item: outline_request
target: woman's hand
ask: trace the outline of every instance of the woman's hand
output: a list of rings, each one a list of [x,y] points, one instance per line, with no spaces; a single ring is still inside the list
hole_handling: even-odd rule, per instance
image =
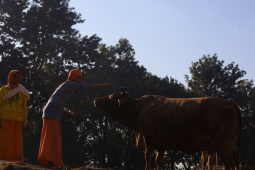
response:
[[[104,87],[108,87],[117,86],[114,84],[110,83],[106,83],[104,84],[92,84],[92,89],[95,89]]]
[[[115,84],[109,83],[105,83],[105,87],[109,87],[116,86]]]
[[[76,116],[74,111],[72,110],[66,111],[62,110],[62,113],[72,118],[75,118]],[[72,111],[73,113],[74,114],[71,113]]]

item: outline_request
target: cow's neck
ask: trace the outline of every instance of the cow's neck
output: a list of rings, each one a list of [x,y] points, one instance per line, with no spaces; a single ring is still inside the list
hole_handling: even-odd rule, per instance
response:
[[[129,125],[126,125],[126,126],[135,130],[138,130],[138,124],[137,122],[139,114],[136,114],[140,112],[137,112],[137,109],[139,109],[139,107],[137,107],[137,105],[139,101],[136,99],[134,99],[130,104],[130,110],[129,108],[126,112],[128,116],[127,121],[128,119],[127,124]]]
[[[129,128],[131,128],[135,130],[137,127],[137,116],[135,114],[137,100],[131,100],[128,105],[127,107],[122,108],[118,111],[119,113],[117,114],[121,114],[124,116],[119,120],[115,120],[118,122]],[[122,118],[125,117],[124,119]]]
[[[139,99],[135,99],[134,101],[134,105],[132,111],[132,126],[135,131],[139,131],[138,122],[138,117],[140,116],[141,110],[141,104],[140,106],[141,100]]]
[[[135,131],[137,122],[136,118],[135,111],[137,101],[135,100],[132,101],[130,112],[129,115],[130,119],[129,117],[130,122],[129,120],[130,124],[131,127],[130,128],[134,129]]]

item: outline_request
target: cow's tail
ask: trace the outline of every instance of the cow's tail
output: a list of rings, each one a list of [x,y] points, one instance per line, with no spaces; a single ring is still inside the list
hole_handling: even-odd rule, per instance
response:
[[[233,106],[237,112],[238,116],[239,128],[239,137],[238,141],[237,156],[236,169],[239,170],[240,154],[240,149],[241,137],[242,125],[241,127],[242,119],[241,110],[239,108],[237,104],[232,101],[231,102]]]

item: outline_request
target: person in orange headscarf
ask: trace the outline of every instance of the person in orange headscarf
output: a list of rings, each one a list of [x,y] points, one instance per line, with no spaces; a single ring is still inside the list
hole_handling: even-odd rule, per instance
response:
[[[63,167],[62,154],[62,137],[61,126],[60,121],[62,113],[69,115],[68,112],[61,109],[62,105],[67,101],[74,91],[78,91],[85,90],[107,87],[116,86],[110,83],[102,84],[85,84],[81,83],[82,81],[82,74],[81,70],[74,69],[69,72],[67,80],[58,87],[49,99],[43,111],[43,116],[42,114],[43,122],[43,126],[40,145],[38,159],[43,165],[50,167]]]
[[[1,87],[0,92],[0,160],[15,161],[20,161],[24,162],[23,149],[23,141],[22,132],[24,132],[26,127],[28,123],[27,118],[27,99],[29,99],[29,95],[27,90],[21,85],[19,83],[21,79],[21,73],[17,70],[12,70],[9,75],[7,81],[8,81],[8,85]]]

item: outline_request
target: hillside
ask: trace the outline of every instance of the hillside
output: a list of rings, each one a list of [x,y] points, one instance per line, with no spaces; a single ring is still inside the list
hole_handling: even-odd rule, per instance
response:
[[[113,170],[112,169],[104,168],[97,168],[86,166],[84,166],[77,168],[66,167],[62,168],[49,168],[42,166],[37,166],[21,162],[13,162],[0,160],[0,170],[50,170],[54,169],[69,170]],[[255,167],[242,167],[238,170],[255,170]],[[224,168],[223,167],[219,167],[213,166],[214,170],[224,170]],[[132,169],[125,169],[124,168],[122,169],[115,169],[114,170],[131,170]],[[137,169],[133,169],[132,170],[139,170]],[[198,170],[202,170],[200,169],[195,169]]]

